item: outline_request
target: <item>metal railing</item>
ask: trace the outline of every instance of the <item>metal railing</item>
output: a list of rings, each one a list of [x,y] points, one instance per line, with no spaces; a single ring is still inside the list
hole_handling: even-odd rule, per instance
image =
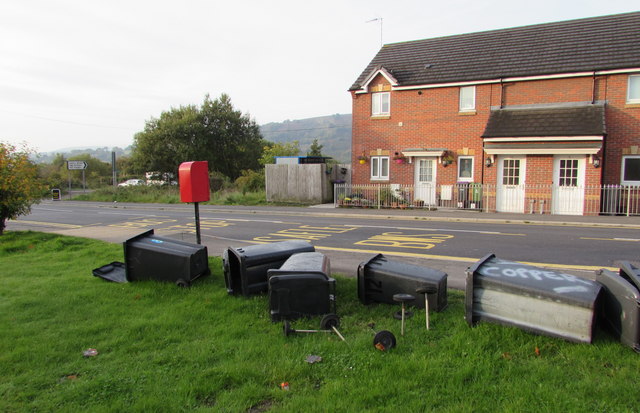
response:
[[[400,208],[453,209],[474,210],[488,212],[506,212],[530,214],[585,215],[640,215],[640,186],[611,185],[575,187],[552,185],[504,185],[469,183],[462,183],[446,185],[426,185],[374,184],[354,185],[345,183],[334,185],[334,203],[336,207],[379,208]]]

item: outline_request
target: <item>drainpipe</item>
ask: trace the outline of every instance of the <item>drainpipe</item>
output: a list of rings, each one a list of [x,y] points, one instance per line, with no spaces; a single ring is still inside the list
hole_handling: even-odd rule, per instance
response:
[[[592,80],[592,99],[591,104],[595,104],[596,98],[596,73],[594,70]]]
[[[482,165],[481,172],[481,184],[484,185],[484,175],[486,166],[485,163],[485,158],[484,143],[483,141],[482,150],[482,155],[480,160]]]

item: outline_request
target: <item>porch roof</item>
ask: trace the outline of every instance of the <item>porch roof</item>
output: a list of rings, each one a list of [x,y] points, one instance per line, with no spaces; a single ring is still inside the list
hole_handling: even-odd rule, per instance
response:
[[[540,106],[536,107],[528,106],[507,108],[492,110],[484,131],[481,138],[511,138],[515,141],[528,140],[522,138],[547,137],[602,137],[606,134],[605,107],[603,103],[576,103],[553,106]]]

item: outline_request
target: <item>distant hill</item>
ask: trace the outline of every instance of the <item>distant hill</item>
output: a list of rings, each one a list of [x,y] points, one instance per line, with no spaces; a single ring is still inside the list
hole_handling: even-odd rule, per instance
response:
[[[352,118],[351,114],[336,114],[334,115],[297,120],[287,120],[283,122],[266,124],[259,126],[265,140],[280,143],[284,143],[297,140],[301,151],[299,155],[306,155],[314,139],[318,139],[318,144],[323,145],[322,154],[331,157],[340,162],[347,163],[351,160],[351,140]]]
[[[67,159],[80,155],[87,154],[94,158],[107,163],[111,164],[112,151],[116,152],[116,157],[127,156],[131,155],[131,146],[123,149],[118,147],[111,148],[107,147],[95,148],[97,147],[79,148],[70,148],[44,153],[39,153],[36,162],[41,163],[51,163],[55,158],[57,154],[62,154],[66,160]]]
[[[351,138],[352,118],[351,114],[336,114],[334,115],[297,120],[287,120],[283,122],[261,125],[260,130],[265,140],[272,142],[285,143],[298,140],[300,149],[300,155],[306,155],[314,139],[318,139],[318,144],[323,145],[322,154],[331,157],[340,162],[345,163],[351,162]],[[111,152],[115,150],[117,158],[131,155],[132,146],[123,149],[118,147],[111,148],[105,147],[70,148],[39,154],[37,162],[42,163],[51,163],[58,153],[62,154],[66,159],[83,154],[87,154],[104,162],[111,163]]]

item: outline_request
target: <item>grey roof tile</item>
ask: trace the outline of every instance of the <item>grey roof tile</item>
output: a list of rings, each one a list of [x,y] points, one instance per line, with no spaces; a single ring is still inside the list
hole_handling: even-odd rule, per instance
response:
[[[378,65],[384,67],[396,78],[401,86],[406,86],[495,79],[511,77],[554,74],[640,67],[640,12],[622,14],[458,35],[384,45],[349,90],[359,90],[367,77]]]
[[[530,137],[571,136],[602,136],[606,134],[604,104],[581,104],[581,105],[527,108],[512,108],[492,110],[482,138],[499,137]]]

